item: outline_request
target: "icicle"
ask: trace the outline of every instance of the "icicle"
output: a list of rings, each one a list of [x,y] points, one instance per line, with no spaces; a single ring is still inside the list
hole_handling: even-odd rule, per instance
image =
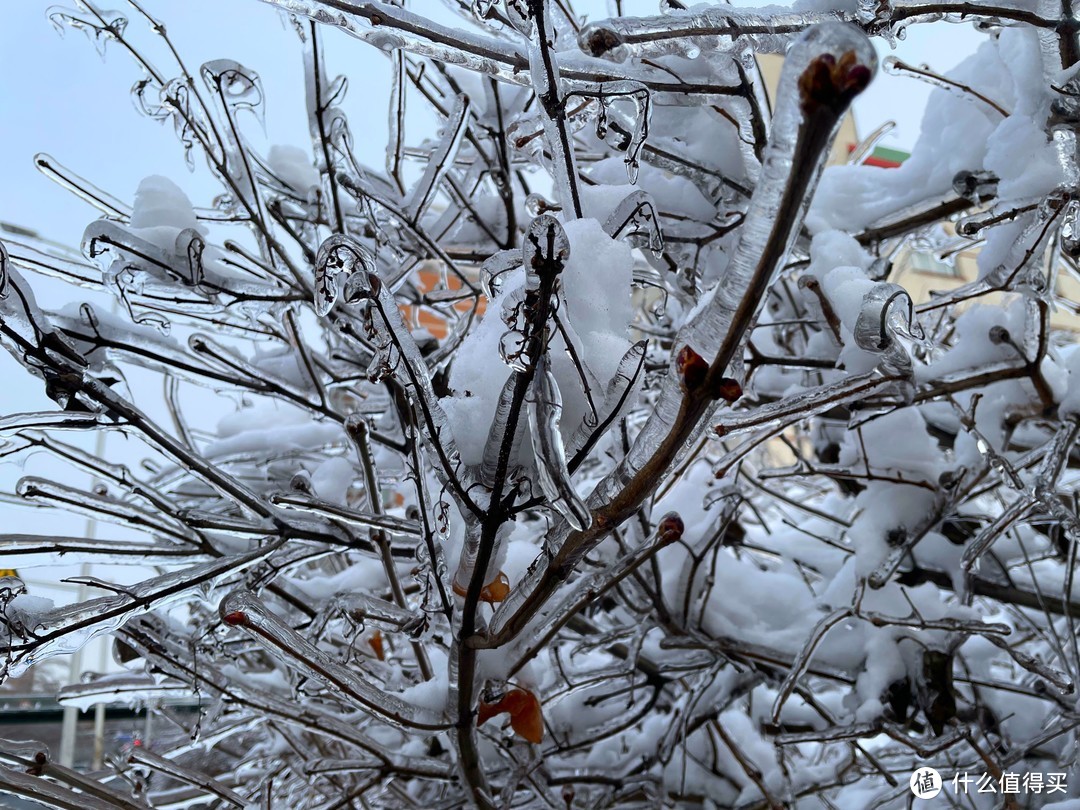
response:
[[[848,165],[860,165],[865,157],[870,155],[881,139],[896,127],[896,122],[892,121],[886,121],[861,141],[851,153],[848,157]]]
[[[882,67],[885,72],[894,76],[904,76],[917,79],[969,101],[977,100],[981,104],[985,105],[993,110],[1003,117],[1007,117],[1009,113],[992,99],[980,93],[969,87],[959,85],[935,73],[927,68],[910,65],[904,62],[894,55],[890,55],[883,60]]]
[[[85,515],[96,520],[106,520],[122,525],[144,526],[162,539],[170,539],[174,542],[197,542],[197,536],[184,524],[168,516],[139,507],[127,502],[81,490],[59,483],[32,476],[27,476],[20,479],[16,486],[16,492],[22,498],[33,503],[61,504],[69,511]]]
[[[14,344],[12,354],[37,376],[42,376],[43,372],[37,359],[31,357],[29,347],[38,348],[46,354],[61,357],[81,368],[87,365],[86,360],[77,351],[68,338],[55,329],[47,316],[38,306],[31,288],[12,264],[6,248],[0,241],[0,334]]]
[[[479,555],[482,526],[479,521],[470,518],[465,521],[465,533],[458,565],[451,583],[453,593],[463,598],[467,595]],[[501,601],[501,599],[490,599],[493,588],[508,589],[508,583],[499,568],[505,556],[505,545],[514,529],[514,522],[508,521],[500,526],[496,531],[491,550],[480,597],[484,601],[486,593],[489,601]]]
[[[106,46],[109,41],[117,41],[122,37],[128,23],[127,18],[117,11],[102,11],[98,12],[86,11],[80,8],[74,9],[54,6],[47,9],[46,14],[58,32],[62,34],[66,26],[83,32],[94,46],[100,56],[104,57]]]
[[[56,698],[60,704],[86,710],[99,703],[124,704],[134,707],[165,698],[191,698],[192,690],[188,685],[177,681],[160,681],[150,674],[131,674],[126,673],[100,674],[94,680],[62,686]]]
[[[9,293],[10,279],[9,275],[10,257],[7,247],[3,242],[0,242],[0,300],[6,299]]]
[[[456,99],[446,125],[446,133],[439,145],[429,156],[424,174],[411,192],[406,206],[405,215],[411,223],[417,224],[434,199],[439,183],[452,168],[468,127],[471,104],[467,96],[459,95]]]
[[[339,105],[346,93],[348,81],[341,75],[332,82],[327,77],[322,56],[322,36],[320,28],[313,22],[303,23],[294,19],[303,44],[306,111],[316,168],[321,179],[319,196],[328,199],[328,207],[333,216],[332,231],[343,233],[348,229],[335,177],[342,160],[352,160],[348,149],[351,139],[348,121]]]
[[[471,504],[471,498],[464,493],[471,482],[467,469],[461,462],[452,429],[431,383],[431,373],[416,343],[404,322],[396,301],[374,270],[369,252],[352,236],[336,234],[327,239],[319,249],[317,268],[326,264],[335,274],[349,270],[351,274],[346,284],[346,302],[366,304],[366,325],[379,353],[373,361],[373,369],[380,374],[392,374],[416,399],[415,405],[420,415],[421,434],[428,447],[440,461],[436,468],[442,482],[448,486],[460,503]]]
[[[791,31],[799,31],[820,21],[835,20],[835,14],[789,12],[766,14],[754,9],[744,9],[723,5],[687,13],[680,12],[650,17],[625,17],[598,21],[584,26],[578,36],[579,45],[585,53],[617,62],[625,62],[632,57],[639,59],[675,54],[694,59],[703,51],[713,53],[730,51],[742,45],[750,45],[758,53],[784,53],[795,36]]]
[[[357,623],[383,630],[397,632],[406,631],[424,621],[424,617],[417,615],[390,602],[362,593],[337,596],[334,601],[335,606]]]
[[[641,340],[634,344],[621,359],[614,375],[607,387],[604,401],[594,421],[590,416],[586,416],[571,437],[566,447],[566,455],[573,460],[583,451],[587,453],[596,443],[606,430],[613,426],[632,401],[642,377],[648,340]]]
[[[656,208],[651,196],[643,190],[637,190],[623,199],[607,218],[603,226],[606,233],[614,239],[626,233],[629,243],[636,247],[644,247],[658,255],[664,251],[664,241]]]
[[[507,17],[516,30],[524,36],[531,39],[534,32],[534,24],[531,12],[528,5],[528,0],[504,0],[504,5]]]
[[[883,282],[875,285],[865,294],[853,331],[854,340],[859,349],[884,355],[884,360],[890,368],[909,374],[912,369],[910,358],[903,346],[895,339],[898,334],[919,341],[926,340],[921,326],[915,318],[913,301],[905,289],[896,284]],[[907,304],[906,314],[897,311],[896,303],[901,299],[905,299]]]
[[[452,766],[429,757],[404,755],[388,749],[384,739],[379,743],[358,730],[353,719],[345,720],[337,713],[310,702],[299,704],[290,690],[283,699],[265,686],[265,681],[238,677],[233,669],[227,673],[211,660],[200,659],[197,677],[200,688],[208,687],[214,692],[229,696],[243,706],[258,707],[258,722],[264,723],[266,715],[281,719],[299,729],[342,742],[375,756],[388,765],[430,775],[434,778],[444,778]],[[133,620],[120,631],[123,641],[163,673],[185,678],[190,677],[189,671],[175,663],[191,656],[191,638],[166,627],[155,619],[147,617]],[[208,745],[213,739],[213,735],[207,735]]]
[[[1055,90],[1047,123],[1061,169],[1060,187],[1075,190],[1080,184],[1080,143],[1075,132],[1080,122],[1080,76],[1077,65],[1069,64],[1070,58],[1063,50],[1062,37],[1071,37],[1075,47],[1076,33],[1067,34],[1055,27],[1038,28],[1044,85]],[[1057,20],[1063,16],[1063,4],[1058,0],[1037,0],[1038,13],[1047,20]],[[1075,23],[1075,12],[1070,22]]]
[[[403,8],[385,3],[370,7],[354,4],[355,12],[332,9],[317,0],[267,0],[271,5],[296,14],[301,14],[324,25],[333,26],[358,39],[387,52],[400,49],[446,64],[459,65],[471,71],[485,73],[514,84],[525,84],[527,80],[519,74],[522,53],[504,39],[484,35],[459,27],[443,25]]]
[[[550,22],[545,20],[532,20],[537,29],[529,46],[528,57],[533,89],[544,113],[542,119],[547,146],[550,151],[555,194],[560,201],[563,210],[569,212],[573,218],[580,218],[582,211],[577,189],[578,177],[573,139],[568,130],[564,110],[565,98],[561,96],[561,81],[558,61],[552,52],[554,48]],[[536,8],[542,10],[542,4]]]
[[[406,111],[406,87],[407,73],[405,63],[405,55],[403,51],[398,51],[391,55],[391,90],[388,108],[388,136],[385,161],[387,173],[401,187],[401,171],[403,155],[404,124]]]
[[[121,793],[71,771],[82,790],[75,791],[63,785],[20,770],[0,765],[0,791],[4,795],[29,799],[35,805],[42,805],[60,810],[145,810],[145,803],[133,800]],[[43,769],[68,771],[63,766],[49,762],[45,758],[42,762]],[[100,795],[93,795],[92,790]],[[39,749],[40,755],[45,756]]]
[[[567,467],[567,457],[560,430],[562,410],[562,401],[557,382],[549,367],[549,362],[546,355],[542,355],[537,362],[533,380],[527,400],[530,431],[536,460],[537,475],[546,499],[578,532],[587,528],[593,520],[587,507],[574,490]]]
[[[1080,258],[1080,203],[1072,201],[1067,204],[1060,233],[1061,250],[1067,255],[1073,258]],[[956,230],[960,230],[959,223]]]
[[[377,270],[374,257],[369,250],[355,239],[344,234],[334,234],[322,243],[318,252],[315,265],[315,311],[321,316],[328,315],[339,295],[339,278],[343,275],[351,277],[357,272],[373,273]]]
[[[773,274],[797,234],[827,154],[827,148],[849,102],[871,79],[876,55],[865,36],[854,27],[839,23],[824,23],[807,31],[787,54],[771,135],[762,164],[763,168],[722,283],[705,295],[675,343],[678,349],[690,345],[702,357],[713,358],[721,348],[736,357],[733,329],[746,330],[749,320],[736,321],[746,303],[759,308]],[[673,371],[666,376],[660,401],[619,469],[602,483],[596,493],[608,497],[627,481],[652,454],[671,429],[684,394]]]
[[[153,545],[142,542],[93,539],[47,535],[43,536],[20,534],[0,534],[0,555],[29,555],[62,556],[66,564],[87,563],[114,565],[158,565],[169,564],[202,558],[208,555],[193,547],[187,547],[165,542]],[[0,596],[7,586],[3,584],[6,578],[0,577]]]
[[[600,108],[596,120],[596,134],[599,139],[607,142],[618,150],[626,152],[625,160],[629,182],[634,185],[637,181],[640,154],[648,136],[652,113],[651,96],[647,87],[638,81],[625,80],[601,84],[595,92],[579,90],[568,93],[567,98],[575,96],[594,97],[599,101]],[[629,123],[620,114],[617,127],[611,124],[612,107],[621,99],[630,99],[635,105],[635,115]]]
[[[131,216],[131,207],[108,193],[100,189],[61,164],[48,154],[39,153],[34,156],[34,166],[48,178],[105,214],[126,221]]]
[[[480,282],[482,291],[490,302],[498,297],[502,289],[504,275],[520,267],[522,263],[521,250],[504,250],[496,253],[483,262],[480,271]]]
[[[871,394],[879,396],[889,393],[896,386],[895,378],[882,375],[876,371],[864,374],[847,376],[837,382],[804,390],[784,397],[778,401],[759,406],[751,410],[727,414],[714,426],[718,436],[730,436],[752,430],[778,433],[782,427],[811,417],[852,401],[866,398]]]
[[[229,110],[235,112],[242,110],[250,111],[265,129],[265,114],[264,95],[258,75],[237,62],[227,59],[219,59],[206,62],[201,67],[201,75],[208,88],[213,92],[217,93]]]
[[[488,486],[493,485],[506,429],[513,405],[513,393],[516,386],[517,374],[511,374],[504,383],[488,433],[479,474],[481,482]],[[515,464],[525,427],[525,420],[519,418],[516,423],[516,430],[513,438],[509,457],[511,466]]]

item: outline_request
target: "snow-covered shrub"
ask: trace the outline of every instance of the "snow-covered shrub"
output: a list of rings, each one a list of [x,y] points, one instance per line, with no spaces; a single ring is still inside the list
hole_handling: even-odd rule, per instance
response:
[[[1051,327],[1062,278],[1078,274],[1077,23],[1067,3],[810,0],[758,10],[664,2],[665,15],[585,22],[566,0],[363,2],[348,0],[271,0],[295,27],[304,57],[311,145],[255,150],[243,133],[264,102],[257,73],[231,60],[155,66],[142,39],[167,35],[134,1],[130,20],[84,0],[51,16],[139,65],[135,96],[145,113],[173,126],[190,161],[206,160],[222,193],[195,206],[173,178],[147,177],[129,206],[56,166],[50,170],[105,214],[86,229],[83,262],[10,241],[0,254],[1,342],[57,403],[54,411],[3,416],[4,459],[44,452],[96,478],[93,488],[24,476],[18,497],[118,525],[113,538],[2,534],[0,552],[21,559],[141,563],[146,576],[85,602],[55,607],[10,579],[0,582],[4,677],[109,633],[124,672],[64,687],[60,698],[79,706],[119,693],[188,695],[199,714],[164,713],[177,733],[91,777],[59,767],[29,744],[0,743],[0,787],[49,806],[66,807],[905,807],[916,763],[953,775],[1069,772],[1077,759],[1076,464],[1080,459],[1080,353]],[[938,85],[912,158],[892,172],[857,164],[822,169],[841,117],[878,68],[870,40],[939,21],[977,23],[986,43]],[[386,54],[391,126],[385,167],[360,166],[342,101],[345,84],[325,72],[322,31],[332,25]],[[892,279],[892,260],[918,241],[979,251],[980,278],[922,302]],[[83,301],[47,313],[30,292],[37,273],[113,296],[117,312]],[[96,456],[60,433],[121,432],[149,448],[139,468]],[[754,54],[786,55],[774,104],[768,102]],[[406,133],[405,105],[424,105],[442,121],[438,132]],[[164,403],[137,398],[125,375],[134,368],[164,384]],[[238,405],[218,422],[209,393],[188,406],[200,386]]]

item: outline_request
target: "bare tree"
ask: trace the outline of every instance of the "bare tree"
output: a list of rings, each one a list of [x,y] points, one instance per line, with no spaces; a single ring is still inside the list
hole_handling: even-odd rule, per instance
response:
[[[80,0],[51,18],[134,60],[140,109],[173,127],[190,161],[206,160],[222,195],[197,208],[171,180],[147,178],[130,206],[49,159],[40,168],[102,211],[84,235],[84,261],[17,240],[0,245],[0,340],[57,405],[54,411],[3,416],[4,459],[44,452],[94,477],[95,488],[24,477],[12,497],[116,525],[112,538],[0,534],[5,556],[143,564],[148,575],[134,587],[93,581],[106,595],[62,607],[45,606],[12,577],[0,582],[4,677],[109,633],[126,672],[63,687],[61,700],[181,692],[199,701],[196,717],[159,710],[176,733],[94,775],[63,768],[32,743],[0,742],[0,787],[51,808],[212,807],[904,807],[919,763],[952,777],[985,773],[995,794],[951,790],[958,806],[1040,806],[1063,794],[1077,761],[1076,488],[1080,356],[1053,318],[1078,307],[1062,293],[1078,274],[1078,29],[1071,0],[802,2],[789,12],[663,2],[662,16],[584,22],[569,0],[445,0],[437,23],[427,1],[265,0],[291,20],[302,47],[312,148],[253,149],[244,114],[260,114],[264,91],[254,70],[223,58],[190,70],[161,23],[133,0],[123,15]],[[900,38],[908,25],[944,22],[977,24],[987,42],[948,77],[891,60],[888,67],[938,84],[911,160],[891,173],[859,164],[873,142],[821,176],[841,118],[878,69],[869,37]],[[385,53],[391,90],[385,167],[360,166],[341,101],[346,83],[324,70],[323,28],[333,26]],[[980,277],[922,303],[894,281],[892,264],[913,249],[947,257],[978,248]],[[28,280],[42,273],[113,295],[122,317],[86,303],[50,313],[37,306]],[[145,444],[147,459],[134,469],[63,440],[64,431],[123,433]],[[196,386],[239,400],[240,411],[215,427],[183,402]],[[136,365],[161,378],[165,404],[134,401],[124,376]],[[783,74],[771,105],[754,58],[784,53]],[[406,103],[427,106],[442,122],[440,132],[406,133]],[[167,66],[146,57],[149,37],[166,45]]]

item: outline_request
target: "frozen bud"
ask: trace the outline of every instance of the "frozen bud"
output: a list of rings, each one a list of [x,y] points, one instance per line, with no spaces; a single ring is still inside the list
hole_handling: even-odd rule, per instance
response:
[[[905,527],[895,527],[887,531],[885,536],[885,540],[888,546],[892,548],[898,547],[904,544],[908,538],[908,534]]]
[[[992,172],[982,171],[974,172],[965,170],[956,174],[953,180],[953,189],[955,193],[964,198],[978,202],[984,198],[995,195],[998,179]]]
[[[941,473],[938,479],[939,486],[947,490],[954,489],[959,482],[966,469],[962,467],[957,470],[946,470]]]
[[[838,112],[846,108],[850,101],[868,85],[872,77],[872,72],[869,66],[860,63],[855,51],[846,51],[838,58],[830,53],[824,53],[811,60],[799,79],[800,104],[804,114],[808,115],[822,108],[828,108]]]
[[[290,488],[294,491],[310,495],[313,491],[309,475],[306,470],[301,470],[293,475],[290,481]]]
[[[583,52],[595,57],[604,57],[617,61],[623,61],[627,55],[622,36],[615,30],[609,26],[601,23],[591,23],[583,27],[578,36],[579,45]]]
[[[232,611],[224,614],[221,617],[224,623],[230,626],[239,626],[247,624],[248,620],[247,614],[242,611]]]
[[[26,769],[26,773],[33,776],[43,776],[45,772],[45,768],[48,763],[48,757],[46,752],[39,751],[34,755],[33,762],[30,767]]]
[[[742,396],[743,392],[740,384],[737,380],[727,377],[721,377],[716,386],[715,395],[717,399],[721,399],[728,403],[732,403],[736,401]]]
[[[657,536],[658,540],[661,544],[665,545],[679,541],[682,537],[685,529],[684,523],[681,517],[678,513],[673,511],[668,513],[662,518],[657,527]]]
[[[1008,330],[1004,326],[996,325],[989,329],[988,337],[991,342],[996,345],[1008,344],[1012,342],[1011,336]]]
[[[354,441],[367,443],[370,432],[370,426],[362,413],[355,412],[347,416],[344,424],[345,430]]]
[[[219,605],[219,613],[222,620],[226,625],[233,627],[247,625],[249,621],[248,612],[242,609],[246,601],[247,594],[240,592],[233,592],[226,596]]]
[[[709,368],[708,364],[694,349],[686,344],[676,357],[676,370],[679,376],[681,388],[686,392],[696,391],[703,384]]]
[[[540,194],[535,193],[531,193],[526,197],[525,204],[525,211],[531,216],[536,217],[542,214],[553,211],[556,212],[561,211],[561,206],[548,200]]]

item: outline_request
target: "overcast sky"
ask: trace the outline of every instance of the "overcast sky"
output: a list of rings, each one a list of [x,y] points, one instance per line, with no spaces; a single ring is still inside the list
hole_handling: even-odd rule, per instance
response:
[[[167,128],[138,115],[127,92],[139,74],[127,55],[114,48],[104,62],[79,32],[69,30],[62,39],[46,18],[47,0],[22,0],[5,4],[5,25],[0,28],[0,154],[0,219],[34,228],[59,241],[76,244],[92,210],[39,175],[31,164],[35,153],[45,151],[122,199],[129,199],[141,177],[164,173],[195,194],[210,181],[203,166],[189,177],[174,136]],[[308,137],[303,111],[302,65],[296,39],[273,7],[251,0],[145,0],[145,6],[162,20],[192,69],[205,60],[228,56],[259,72],[268,97],[267,122],[270,142],[306,144]],[[332,68],[348,72],[351,78],[350,106],[354,122],[363,121],[361,148],[381,160],[381,137],[385,130],[385,82],[369,80],[385,70],[385,59],[371,48],[338,34],[327,39]],[[858,104],[856,114],[860,133],[869,133],[885,120],[896,119],[898,127],[883,143],[908,150],[917,138],[919,117],[930,88],[916,80],[880,75]],[[898,52],[904,59],[946,71],[974,49],[981,37],[968,25],[914,26]],[[603,17],[606,0],[578,0],[577,7]],[[130,29],[146,42],[144,23],[133,17]],[[439,0],[412,0],[413,8],[439,7]],[[639,0],[633,6],[647,11],[657,7],[655,0]],[[110,0],[105,6],[123,7],[121,0]]]

